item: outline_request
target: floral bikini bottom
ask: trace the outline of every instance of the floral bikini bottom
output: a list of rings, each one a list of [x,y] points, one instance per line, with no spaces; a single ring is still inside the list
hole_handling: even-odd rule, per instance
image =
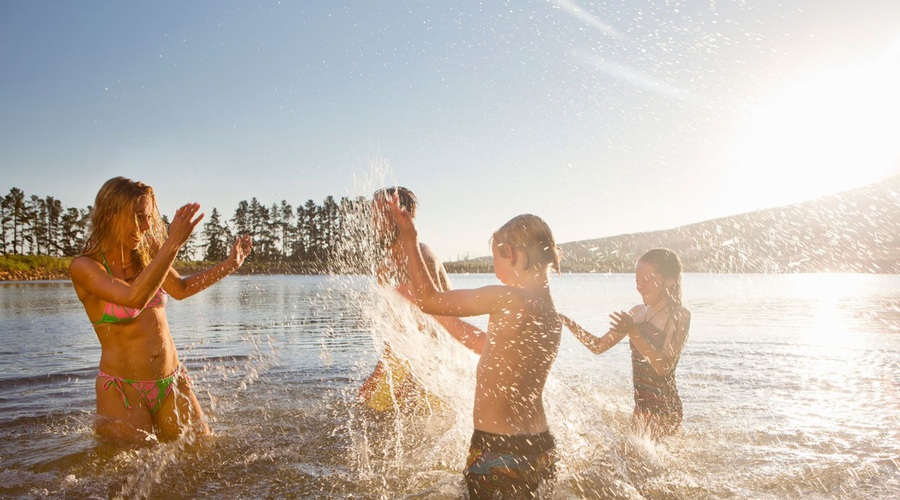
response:
[[[128,385],[137,390],[151,414],[155,416],[168,396],[174,392],[178,380],[182,378],[190,382],[187,372],[183,365],[179,365],[172,374],[162,379],[145,381],[128,379],[110,375],[100,370],[97,378],[103,380],[103,389],[107,390],[112,386],[120,393],[126,408],[132,408],[124,390],[124,385]]]

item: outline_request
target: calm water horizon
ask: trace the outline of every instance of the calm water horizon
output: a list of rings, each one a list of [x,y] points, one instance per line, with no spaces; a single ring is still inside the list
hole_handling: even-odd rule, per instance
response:
[[[419,318],[402,303],[361,276],[233,276],[185,302],[171,300],[166,310],[181,360],[190,371],[215,435],[198,447],[179,442],[128,450],[100,443],[93,435],[94,384],[101,348],[69,281],[0,283],[0,496],[14,498],[74,497],[464,498],[461,472],[472,427],[471,412],[475,357],[441,334],[435,340],[416,331]],[[597,357],[566,332],[544,398],[560,454],[555,498],[900,498],[900,276],[849,274],[742,275],[689,273],[684,276],[684,304],[693,312],[690,335],[677,371],[685,417],[682,432],[658,445],[632,434],[628,426],[632,407],[630,359],[626,341]],[[386,340],[409,358],[417,377],[445,403],[431,414],[371,422],[358,412],[354,403],[358,387],[371,371]],[[639,301],[632,274],[563,274],[550,280],[557,308],[597,334],[607,331],[610,311],[628,309]],[[456,289],[497,283],[492,275],[450,275]],[[469,319],[483,328],[486,317]]]

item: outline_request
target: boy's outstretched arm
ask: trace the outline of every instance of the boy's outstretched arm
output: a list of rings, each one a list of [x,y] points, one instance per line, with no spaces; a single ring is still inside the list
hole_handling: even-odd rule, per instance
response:
[[[438,316],[434,318],[446,329],[448,333],[467,348],[480,355],[483,350],[486,338],[485,332],[474,326],[456,317]]]
[[[407,267],[413,288],[415,304],[425,313],[441,316],[473,316],[493,313],[505,309],[521,309],[521,297],[503,286],[486,286],[478,289],[439,291],[427,270],[417,237],[417,230],[412,219],[406,210],[400,206],[396,194],[390,201],[390,210],[400,234],[400,240],[407,257]]]
[[[441,324],[448,333],[467,348],[480,355],[483,349],[486,337],[485,332],[474,326],[456,317],[444,316],[433,316],[432,317]],[[414,304],[416,303],[414,293],[410,284],[402,284],[397,287],[396,291]]]
[[[613,330],[609,330],[606,334],[601,337],[595,336],[566,316],[559,314],[559,317],[562,322],[575,336],[579,341],[595,354],[601,354],[609,349],[623,339],[627,334]]]

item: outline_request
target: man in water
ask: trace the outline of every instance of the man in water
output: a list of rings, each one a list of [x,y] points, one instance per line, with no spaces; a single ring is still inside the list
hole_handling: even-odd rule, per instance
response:
[[[409,363],[394,353],[386,343],[384,351],[374,370],[360,388],[358,398],[374,416],[387,415],[397,411],[403,414],[417,413],[427,410],[435,401],[411,374]],[[399,200],[400,204],[414,217],[419,202],[413,192],[403,187],[391,187],[377,190],[372,197],[373,223],[377,240],[385,251],[383,259],[376,271],[376,278],[381,285],[403,290],[411,286],[405,255],[399,243],[399,233],[390,214],[389,202],[395,195]],[[428,273],[438,288],[443,291],[451,289],[446,270],[432,250],[426,244],[420,244],[420,250],[426,263]]]

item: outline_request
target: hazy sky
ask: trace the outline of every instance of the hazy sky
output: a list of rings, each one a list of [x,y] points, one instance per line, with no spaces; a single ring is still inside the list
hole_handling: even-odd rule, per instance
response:
[[[487,254],[490,233],[519,212],[544,216],[561,242],[671,227],[805,199],[900,174],[900,1],[713,1],[364,1],[253,2],[0,2],[0,189],[21,188],[29,195],[54,196],[68,206],[87,206],[104,180],[119,174],[154,185],[163,211],[170,215],[181,204],[193,200],[230,218],[239,201],[257,197],[262,203],[320,201],[326,196],[366,196],[383,184],[402,184],[420,196],[419,234],[443,259]]]

